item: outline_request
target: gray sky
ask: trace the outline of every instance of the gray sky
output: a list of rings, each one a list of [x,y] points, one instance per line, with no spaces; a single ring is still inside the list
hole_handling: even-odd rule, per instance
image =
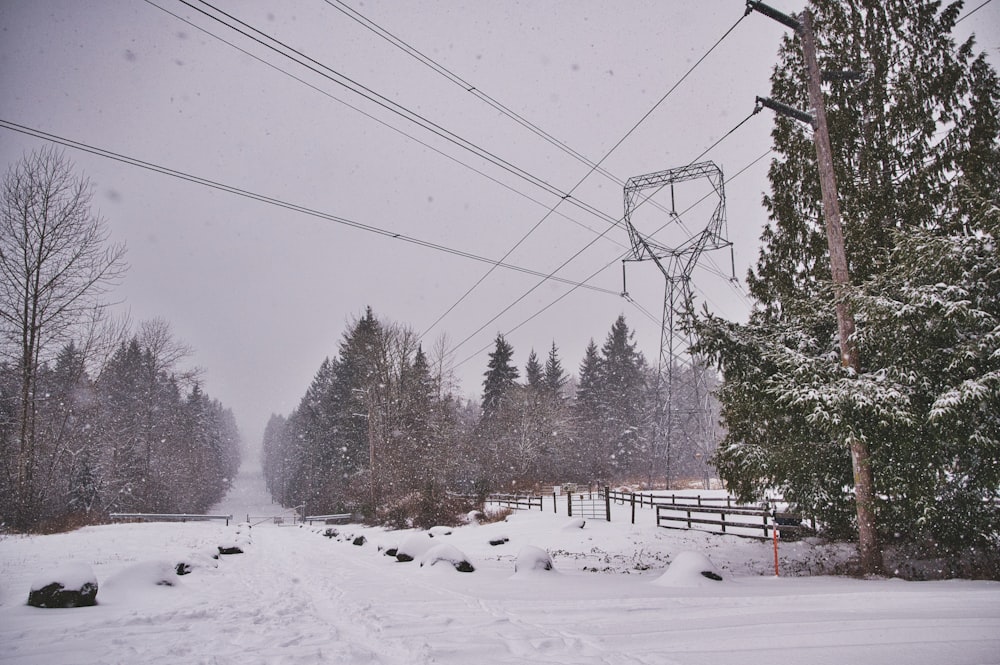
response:
[[[322,0],[287,2],[212,2],[217,7],[542,181],[549,192],[242,36],[176,0],[101,2],[0,1],[0,118],[113,152],[459,251],[497,260],[537,224],[506,262],[547,275],[623,217],[622,186],[595,172],[572,195],[602,217],[564,202],[539,225],[552,206],[592,170],[386,41]],[[489,321],[539,282],[536,276],[499,268],[435,327],[427,329],[489,269],[489,265],[69,149],[67,155],[95,184],[94,207],[107,219],[114,240],[127,242],[131,269],[115,296],[125,301],[135,322],[156,317],[169,321],[176,336],[194,347],[207,391],[234,410],[249,445],[256,446],[268,415],[293,410],[323,358],[334,354],[348,322],[370,304],[378,315],[426,333],[425,349],[444,333],[452,346],[469,338],[453,355],[464,395],[478,395],[494,335],[507,332],[521,367],[532,347],[543,357],[554,340],[567,370],[575,372],[591,336],[600,344],[617,315],[624,313],[648,359],[657,357],[664,281],[652,263],[628,265],[628,289],[638,306],[619,298],[627,233],[614,228],[560,270],[558,276],[594,285],[611,293],[581,288],[555,303],[571,286],[548,280],[494,321]],[[682,76],[743,15],[743,0],[633,2],[347,2],[355,10],[593,162],[603,158]],[[687,165],[752,111],[756,94],[765,95],[783,27],[756,13],[743,20],[721,44],[601,165],[619,178]],[[727,185],[728,232],[739,278],[755,260],[765,214],[759,202],[766,187],[766,158]],[[765,110],[706,155],[731,177],[769,149],[772,118]],[[744,319],[749,303],[717,273],[731,271],[728,251],[693,275],[698,297],[729,318]],[[990,3],[959,25],[959,35],[975,32],[996,66],[1000,56],[1000,3]],[[0,163],[6,166],[45,141],[0,128]],[[676,210],[684,210],[705,193],[697,184],[675,188]],[[690,230],[703,228],[713,209],[708,200],[683,216]],[[639,222],[659,226],[667,215],[650,207]],[[790,13],[802,9],[801,0],[773,1],[772,5]],[[271,64],[273,68],[215,38],[221,37]],[[683,239],[667,232],[659,240],[668,245]],[[656,199],[669,208],[668,193]]]

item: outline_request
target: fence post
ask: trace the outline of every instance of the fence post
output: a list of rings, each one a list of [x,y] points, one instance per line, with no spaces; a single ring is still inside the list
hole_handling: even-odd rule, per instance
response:
[[[567,492],[567,496],[568,514],[569,517],[572,517],[572,492],[570,491],[571,492]]]
[[[610,494],[609,487],[605,486],[604,490],[605,498],[606,518],[608,522],[611,522],[611,515]]]
[[[690,509],[686,511],[687,513],[687,528],[691,530],[691,511]]]
[[[726,532],[726,513],[721,511],[720,515],[722,524],[721,525],[721,529],[723,534],[727,533]]]
[[[634,491],[631,495],[631,523],[635,525],[635,494]]]

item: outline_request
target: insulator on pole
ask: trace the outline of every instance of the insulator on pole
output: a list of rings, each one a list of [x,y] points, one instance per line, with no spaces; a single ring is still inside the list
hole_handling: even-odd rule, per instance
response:
[[[814,122],[812,115],[785,104],[781,103],[769,98],[763,98],[758,96],[755,101],[763,106],[768,108],[781,115],[791,117],[812,126]]]
[[[747,0],[747,14],[751,11],[756,11],[791,28],[797,32],[801,31],[801,23],[795,18],[771,7],[761,2],[753,0]]]

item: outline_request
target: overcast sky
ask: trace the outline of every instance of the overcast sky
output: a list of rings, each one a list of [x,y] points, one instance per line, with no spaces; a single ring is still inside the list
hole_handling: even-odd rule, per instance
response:
[[[575,372],[591,337],[600,344],[618,315],[624,313],[644,353],[654,363],[658,353],[664,279],[651,263],[629,264],[626,284],[635,304],[620,298],[627,232],[609,225],[623,216],[622,186],[488,105],[468,87],[487,95],[586,158],[620,178],[687,165],[752,112],[756,95],[765,95],[784,27],[756,13],[744,19],[690,76],[657,106],[679,79],[743,14],[743,0],[628,2],[346,2],[374,25],[366,27],[335,1],[255,2],[220,0],[213,5],[314,60],[311,71],[176,0],[102,2],[2,0],[0,9],[0,119],[391,233],[381,235],[75,150],[65,153],[95,185],[94,208],[107,220],[113,239],[127,243],[130,271],[117,292],[135,322],[158,317],[170,322],[175,336],[194,347],[206,391],[234,410],[248,444],[256,447],[269,414],[294,409],[324,357],[335,355],[345,327],[370,304],[377,315],[423,332],[425,349],[447,334],[464,395],[478,396],[493,338],[505,332],[521,367],[532,347],[543,357],[554,340],[568,371]],[[734,178],[726,187],[728,231],[738,278],[756,258],[765,214],[759,202],[766,187],[766,158]],[[763,111],[706,155],[731,178],[769,150],[772,115]],[[697,295],[718,313],[743,320],[750,304],[724,277],[732,271],[730,252],[721,251],[693,275]],[[960,36],[975,32],[996,66],[1000,53],[1000,3],[989,3],[959,25]],[[497,260],[524,238],[507,263],[546,275],[579,253],[557,275],[598,289],[545,281],[536,276],[499,267],[463,300],[459,300],[491,267],[446,249]],[[0,164],[6,166],[47,142],[0,127]],[[433,123],[433,132],[333,81],[332,70]],[[659,238],[668,246],[707,224],[715,202],[709,197]],[[375,25],[401,39],[465,82],[461,86],[375,34]],[[675,187],[673,206],[681,213],[706,192],[697,184]],[[651,230],[668,220],[669,192],[639,220]],[[790,13],[802,10],[799,0],[776,0],[770,4]],[[464,140],[493,157],[459,147]]]

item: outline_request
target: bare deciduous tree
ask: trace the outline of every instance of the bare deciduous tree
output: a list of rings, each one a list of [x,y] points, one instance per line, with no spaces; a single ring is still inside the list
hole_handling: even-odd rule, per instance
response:
[[[105,221],[91,211],[92,187],[88,179],[74,175],[71,162],[56,148],[45,148],[32,152],[10,167],[0,187],[0,350],[17,370],[20,385],[16,412],[17,424],[13,453],[17,461],[14,481],[15,525],[21,529],[29,525],[37,491],[33,475],[37,464],[35,423],[39,396],[36,391],[40,366],[81,326],[99,316],[107,306],[102,297],[125,271],[124,244],[110,244]]]

